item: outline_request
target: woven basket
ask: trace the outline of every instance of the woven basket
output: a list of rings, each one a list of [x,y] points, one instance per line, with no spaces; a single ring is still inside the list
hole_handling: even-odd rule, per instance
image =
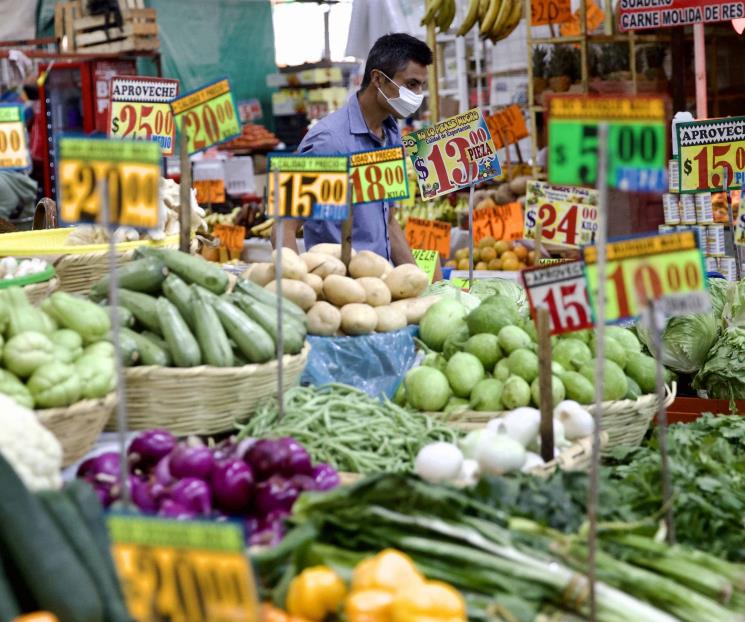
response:
[[[604,451],[620,445],[631,446],[638,446],[644,437],[659,407],[659,400],[656,394],[642,395],[636,400],[626,400],[610,401],[602,403],[601,429],[609,435]],[[505,412],[486,412],[466,411],[453,416],[448,422],[464,432],[484,427],[491,419],[502,416]],[[676,384],[672,383],[672,387],[666,387],[665,405],[668,406],[675,400]],[[587,410],[593,414],[596,406],[587,406]]]
[[[206,366],[179,368],[148,366],[128,368],[124,371],[128,428],[134,430],[158,427],[167,429],[177,435],[207,435],[232,430],[237,422],[245,421],[261,400],[277,394],[277,361],[264,364],[252,364],[240,367],[225,368]],[[307,343],[300,354],[284,356],[284,389],[296,385],[305,366],[310,348]],[[112,417],[106,429],[116,430],[116,421]]]
[[[111,393],[106,398],[93,400],[83,400],[65,408],[37,410],[36,415],[40,422],[55,435],[64,450],[63,466],[68,466],[81,458],[93,448],[106,423],[111,417],[116,405],[116,393]]]
[[[48,297],[58,289],[60,285],[60,280],[56,277],[55,277],[47,281],[25,286],[23,290],[31,304],[38,306],[42,301]]]

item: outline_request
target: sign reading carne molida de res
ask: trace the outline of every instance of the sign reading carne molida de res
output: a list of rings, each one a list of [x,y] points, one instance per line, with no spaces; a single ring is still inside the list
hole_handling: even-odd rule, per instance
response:
[[[620,0],[617,7],[619,15],[619,26],[622,31],[648,29],[681,26],[698,23],[711,23],[741,18],[745,17],[745,0]]]

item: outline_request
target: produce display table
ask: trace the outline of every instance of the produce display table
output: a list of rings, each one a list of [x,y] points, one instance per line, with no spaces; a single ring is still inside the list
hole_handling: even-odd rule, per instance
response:
[[[668,410],[667,415],[669,423],[689,423],[701,417],[703,413],[710,412],[716,414],[730,414],[730,404],[729,400],[721,399],[706,399],[694,397],[677,397]],[[735,403],[737,413],[741,414],[745,412],[745,400],[736,400]]]

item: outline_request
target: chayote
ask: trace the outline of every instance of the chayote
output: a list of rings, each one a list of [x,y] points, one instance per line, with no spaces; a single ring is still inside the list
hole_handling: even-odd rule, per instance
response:
[[[68,406],[79,400],[81,393],[81,384],[74,366],[55,361],[39,366],[29,380],[27,384],[37,406],[43,408],[52,408]]]
[[[82,355],[83,351],[82,344],[82,339],[79,334],[74,331],[67,329],[61,329],[52,334],[51,339],[55,347],[55,358],[62,362],[71,363]]]
[[[30,409],[34,408],[34,401],[29,391],[23,383],[14,375],[6,370],[0,369],[0,393],[6,395],[14,400],[20,405]]]
[[[80,380],[82,397],[89,399],[102,398],[115,389],[115,373],[114,362],[111,357],[104,355],[93,355],[89,354],[83,356],[75,362],[75,369]]]
[[[27,378],[39,367],[54,360],[53,352],[54,348],[53,344],[49,338],[43,334],[33,331],[29,331],[17,335],[8,340],[3,350],[3,363],[5,368],[20,378]]]

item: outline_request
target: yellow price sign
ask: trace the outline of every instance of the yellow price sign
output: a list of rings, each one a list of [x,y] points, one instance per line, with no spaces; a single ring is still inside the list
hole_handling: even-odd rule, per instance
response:
[[[728,189],[741,189],[745,181],[745,117],[736,117],[681,123],[676,124],[680,178],[679,191],[683,193],[715,192],[724,189],[725,183]]]
[[[116,76],[111,79],[109,136],[113,138],[122,138],[150,140],[159,143],[164,157],[174,153],[176,131],[170,103],[178,94],[179,80],[130,76],[124,77]]]
[[[558,246],[576,248],[580,246],[594,243],[597,228],[598,210],[596,206],[598,201],[597,191],[583,188],[568,186],[552,186],[543,182],[532,180],[528,182],[525,207],[525,238],[535,239],[538,221],[542,223],[542,238],[545,243]]]
[[[348,156],[339,156],[270,155],[268,162],[268,212],[272,217],[337,221],[345,220],[349,212],[348,195],[349,189]],[[279,178],[278,190],[275,186],[275,173]]]
[[[608,243],[607,248],[606,295],[606,322],[613,322],[625,318],[638,317],[649,302],[672,296],[679,297],[687,295],[696,301],[696,294],[705,290],[705,268],[703,256],[697,245],[694,232],[685,232],[637,238]],[[584,248],[585,272],[593,313],[596,314],[596,303],[599,287],[597,275],[597,249],[593,246]]]
[[[102,224],[105,220],[103,212],[104,196],[102,191],[105,186],[109,226],[125,226],[148,229],[157,227],[159,223],[160,209],[159,199],[161,155],[159,145],[153,142],[73,137],[61,137],[57,143],[58,184],[57,193],[60,209],[60,219],[69,224],[82,222]]]
[[[179,128],[187,135],[187,148],[190,155],[241,135],[241,126],[229,80],[224,78],[193,92],[184,95],[172,101],[170,105]]]
[[[439,260],[439,252],[432,250],[416,249],[412,249],[412,254],[415,260],[417,266],[427,274],[430,284],[433,281],[437,263]]]
[[[129,611],[138,622],[159,622],[166,619],[175,622],[255,622],[259,619],[256,586],[252,571],[244,550],[242,530],[236,524],[201,521],[175,521],[149,517],[114,515],[107,519],[112,542],[112,553],[121,581]]]
[[[353,191],[352,202],[356,204],[388,200],[401,200],[409,197],[408,179],[402,146],[357,153],[350,155],[350,176]]]
[[[31,163],[27,140],[27,135],[23,120],[23,110],[21,106],[13,104],[0,105],[0,168],[23,169],[30,167]]]

